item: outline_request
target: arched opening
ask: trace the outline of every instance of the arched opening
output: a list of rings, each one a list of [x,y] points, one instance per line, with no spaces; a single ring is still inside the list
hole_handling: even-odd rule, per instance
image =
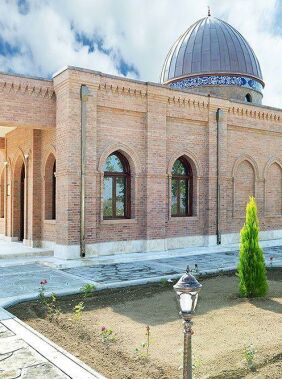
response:
[[[246,93],[245,100],[247,102],[252,103],[252,97],[250,93],[248,93],[247,95]]]
[[[176,160],[172,168],[171,196],[171,215],[174,217],[183,217],[192,216],[193,212],[193,173],[192,168],[190,164],[186,158],[182,156]]]
[[[1,174],[0,181],[0,218],[4,218],[5,217],[4,215],[5,193],[5,184],[4,178],[5,174],[5,170],[3,169]]]
[[[45,219],[48,220],[55,220],[56,218],[56,162],[55,158],[53,154],[50,154],[46,162],[45,169]]]
[[[27,198],[25,193],[26,189],[25,181],[27,180],[27,175],[24,160],[21,154],[16,161],[14,167],[13,172],[11,192],[12,200],[11,206],[12,214],[11,232],[11,236],[16,237],[22,242],[26,237],[26,232],[25,228],[26,224],[26,209],[27,205],[26,202],[26,198]],[[9,197],[10,190],[6,190]]]
[[[236,214],[240,217],[244,217],[247,204],[250,196],[255,196],[255,173],[253,165],[247,160],[243,160],[238,166],[235,174],[234,181],[234,210]]]
[[[103,208],[103,218],[107,219],[130,218],[130,205],[131,201],[130,194],[130,168],[129,164],[127,160],[121,153],[116,151],[110,155],[107,159],[105,164],[103,168],[104,174]]]
[[[19,215],[19,240],[22,241],[24,240],[24,234],[25,214],[25,168],[24,164],[22,164],[20,176],[20,192]]]

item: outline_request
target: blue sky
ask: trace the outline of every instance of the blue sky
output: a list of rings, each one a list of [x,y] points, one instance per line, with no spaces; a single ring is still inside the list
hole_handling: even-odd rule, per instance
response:
[[[149,81],[158,82],[163,62],[171,45],[193,22],[207,15],[207,4],[211,6],[212,15],[228,22],[243,34],[254,50],[260,61],[266,86],[264,93],[264,104],[281,107],[282,89],[282,1],[272,0],[179,0],[175,1],[171,0],[0,0],[0,71],[13,72],[38,76],[49,77],[65,65],[73,65],[118,75]]]

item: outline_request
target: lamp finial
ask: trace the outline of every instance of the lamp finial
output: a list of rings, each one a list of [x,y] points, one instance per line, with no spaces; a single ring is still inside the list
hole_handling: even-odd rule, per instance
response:
[[[211,15],[210,6],[208,6],[208,17],[212,16]]]

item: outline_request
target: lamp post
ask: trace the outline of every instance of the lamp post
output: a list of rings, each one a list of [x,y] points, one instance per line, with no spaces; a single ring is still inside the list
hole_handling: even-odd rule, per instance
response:
[[[180,305],[181,312],[180,313],[183,319],[184,331],[184,342],[183,365],[183,379],[192,379],[192,356],[191,341],[191,337],[193,333],[191,328],[192,326],[192,317],[196,307],[198,298],[198,294],[202,286],[196,279],[189,271],[189,266],[187,266],[186,272],[179,280],[174,286]]]

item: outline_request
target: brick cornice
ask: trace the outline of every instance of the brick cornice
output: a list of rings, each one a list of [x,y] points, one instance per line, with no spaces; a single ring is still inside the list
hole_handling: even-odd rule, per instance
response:
[[[282,122],[282,111],[271,109],[258,108],[243,106],[238,106],[240,105],[236,106],[230,107],[228,109],[228,113],[231,114],[242,117],[257,119],[260,119],[268,121]]]
[[[31,83],[27,82],[25,83],[21,82],[17,82],[16,80],[14,81],[0,81],[0,92],[9,94],[11,93],[37,97],[46,98],[50,99],[55,98],[55,92],[53,86],[54,85],[49,84],[49,82],[47,86],[44,81],[41,85],[35,85]]]

